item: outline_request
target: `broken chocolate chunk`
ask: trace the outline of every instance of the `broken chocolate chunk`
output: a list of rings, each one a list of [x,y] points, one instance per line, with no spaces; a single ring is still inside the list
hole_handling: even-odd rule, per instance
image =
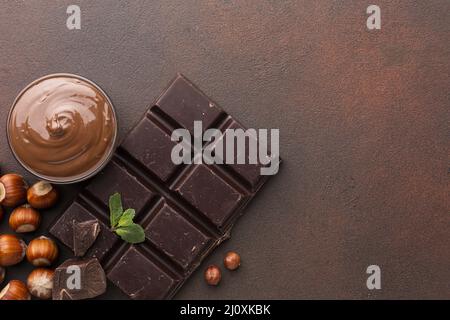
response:
[[[91,220],[80,222],[73,220],[73,238],[74,252],[75,256],[80,257],[84,256],[88,250],[93,244],[97,238],[100,232],[100,226],[97,220]]]
[[[53,300],[79,300],[93,298],[103,294],[106,290],[106,280],[105,273],[99,262],[96,258],[92,258],[85,260],[71,259],[67,260],[56,269],[54,274],[53,293]]]
[[[86,253],[85,257],[94,257],[101,261],[110,250],[119,240],[115,233],[111,232],[108,227],[98,216],[94,215],[91,209],[85,208],[84,204],[75,201],[65,212],[65,213],[58,218],[50,229],[50,233],[60,240],[65,245],[74,251],[74,246],[73,242],[74,238],[73,231],[73,221],[82,222],[92,220],[97,220],[100,225],[100,232],[97,239],[92,247]]]

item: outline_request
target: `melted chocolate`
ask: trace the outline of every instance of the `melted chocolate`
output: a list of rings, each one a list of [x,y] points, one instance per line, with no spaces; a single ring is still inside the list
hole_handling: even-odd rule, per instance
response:
[[[110,101],[100,89],[90,82],[76,76],[64,75],[53,75],[38,80],[31,84],[17,99],[11,111],[8,126],[8,132],[11,148],[20,162],[32,172],[55,182],[67,182],[81,179],[93,173],[106,159],[113,149],[117,128],[116,119]]]

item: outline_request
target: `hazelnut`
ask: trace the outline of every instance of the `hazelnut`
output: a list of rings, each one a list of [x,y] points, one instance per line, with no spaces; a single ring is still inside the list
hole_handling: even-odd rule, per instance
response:
[[[56,259],[58,255],[58,250],[57,246],[55,242],[49,238],[44,236],[34,239],[30,242],[26,251],[26,255],[29,262],[35,266],[38,267],[48,266],[52,264]]]
[[[240,266],[241,260],[240,255],[235,252],[231,251],[226,254],[223,262],[225,267],[229,270],[235,270]]]
[[[214,265],[211,265],[205,270],[204,277],[206,281],[209,285],[215,286],[218,285],[221,279],[221,273],[220,268]]]
[[[0,204],[1,204],[7,207],[14,207],[23,203],[26,201],[27,189],[28,187],[22,176],[15,174],[4,174],[0,179]]]
[[[0,222],[2,218],[4,213],[3,207],[0,205]]]
[[[0,293],[0,300],[29,300],[32,298],[31,297],[26,286],[22,281],[16,280],[11,280],[3,289]]]
[[[1,267],[0,268],[0,284],[4,281],[6,273],[6,272],[5,268]]]
[[[49,299],[52,297],[53,281],[54,271],[50,269],[44,268],[37,268],[30,273],[27,279],[27,286],[30,293],[34,296],[40,299]]]
[[[58,194],[56,189],[49,183],[45,181],[39,181],[30,187],[27,192],[27,200],[31,206],[37,209],[44,209],[52,207],[56,202],[58,198]]]
[[[14,265],[22,261],[25,255],[26,249],[26,245],[23,240],[14,235],[10,234],[4,234],[0,236],[0,266],[4,267]]]
[[[10,216],[9,221],[9,225],[11,229],[18,233],[22,233],[31,232],[35,231],[39,226],[41,221],[41,217],[38,211],[34,209],[29,205],[25,204],[13,210]]]

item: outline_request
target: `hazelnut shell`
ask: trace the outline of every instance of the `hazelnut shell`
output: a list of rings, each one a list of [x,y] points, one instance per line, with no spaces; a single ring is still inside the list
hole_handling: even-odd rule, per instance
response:
[[[27,258],[30,263],[37,267],[42,267],[51,265],[56,259],[58,255],[58,248],[55,242],[51,239],[45,236],[41,236],[32,240],[29,244],[26,253]]]
[[[28,186],[24,180],[23,177],[17,174],[4,174],[0,179],[0,204],[7,207],[14,207],[20,205],[26,201],[27,193]]]
[[[29,204],[33,207],[37,209],[46,209],[52,207],[56,202],[58,198],[58,192],[53,185],[45,181],[39,181],[30,187],[27,192],[27,199]]]
[[[53,281],[54,271],[50,269],[44,268],[37,268],[32,271],[29,275],[27,279],[27,287],[30,293],[34,296],[40,299],[44,299],[46,300],[52,298]]]
[[[35,231],[39,226],[41,221],[41,216],[38,211],[33,208],[27,204],[25,204],[13,210],[10,216],[9,221],[9,225],[12,230],[18,233],[22,233],[31,232]]]
[[[11,280],[2,290],[0,293],[0,300],[29,300],[32,298],[31,297],[26,286],[22,281],[16,280]]]
[[[15,265],[23,260],[27,248],[25,242],[16,236],[11,234],[4,234],[0,236],[0,266],[4,266],[3,267]]]

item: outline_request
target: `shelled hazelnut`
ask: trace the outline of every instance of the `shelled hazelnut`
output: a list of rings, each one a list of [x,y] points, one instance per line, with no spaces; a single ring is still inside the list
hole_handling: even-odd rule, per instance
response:
[[[209,285],[216,286],[218,285],[221,279],[221,272],[219,268],[215,265],[211,265],[205,270],[204,277],[206,281]]]
[[[226,255],[223,262],[225,267],[229,270],[235,270],[240,266],[241,260],[240,255],[235,252],[231,251],[226,254]]]
[[[56,259],[58,255],[58,248],[56,244],[53,240],[45,236],[41,236],[35,239],[30,242],[26,251],[26,255],[29,262],[35,266],[38,267],[48,266],[52,264]]]
[[[31,297],[26,286],[22,281],[16,280],[11,280],[2,290],[0,293],[0,300],[29,300],[32,298]]]
[[[27,248],[25,242],[16,236],[11,234],[4,234],[0,236],[0,266],[6,267],[7,266],[11,266],[16,264],[22,261],[25,255]]]
[[[49,299],[52,297],[53,281],[54,271],[50,269],[44,268],[37,268],[30,273],[27,279],[27,286],[30,293],[34,296],[40,299]]]
[[[45,181],[39,181],[30,187],[27,192],[27,199],[29,204],[33,207],[37,209],[44,209],[52,207],[56,202],[58,198],[58,193],[56,189],[49,183]]]
[[[31,232],[35,231],[39,226],[41,221],[41,216],[38,211],[33,209],[30,205],[26,204],[13,210],[10,216],[9,221],[9,225],[11,229],[18,233],[22,233]]]
[[[23,177],[17,174],[12,173],[3,175],[0,179],[0,204],[7,207],[14,207],[23,203],[26,202],[28,185],[24,180]]]

